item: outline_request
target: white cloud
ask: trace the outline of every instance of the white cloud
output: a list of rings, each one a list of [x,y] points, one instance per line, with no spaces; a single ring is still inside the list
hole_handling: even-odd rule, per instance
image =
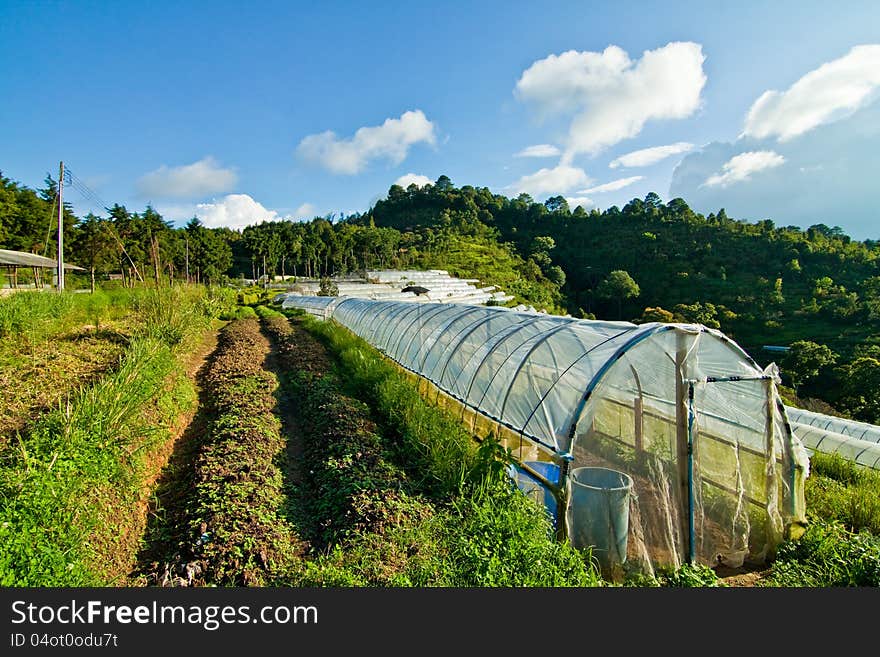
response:
[[[266,208],[247,194],[231,194],[226,196],[222,200],[209,203],[201,203],[196,205],[195,213],[205,226],[213,228],[220,227],[226,227],[234,229],[240,229],[252,224],[268,221],[274,221],[282,219],[277,212]]]
[[[826,63],[804,75],[787,90],[783,92],[772,90],[763,93],[749,110],[742,135],[759,139],[774,137],[783,142],[814,129],[820,125],[836,121],[851,115],[859,109],[868,105],[877,97],[880,86],[880,45],[865,45],[852,48],[848,54],[838,59]]]
[[[752,151],[738,154],[722,165],[722,173],[710,176],[705,182],[706,186],[720,186],[725,187],[738,182],[748,180],[752,174],[760,171],[777,167],[781,165],[786,161],[784,157],[772,151]]]
[[[701,45],[693,42],[672,42],[658,49],[644,52],[640,60],[632,61],[624,50],[612,44],[602,52],[580,52],[572,50],[537,61],[524,71],[516,85],[515,93],[521,100],[534,104],[542,114],[573,114],[562,164],[568,164],[577,153],[597,153],[607,147],[638,134],[647,120],[684,118],[694,113],[700,106],[700,98],[706,79],[703,69],[704,56]]]
[[[551,195],[560,194],[578,187],[590,184],[591,180],[582,169],[564,165],[560,165],[553,168],[543,168],[536,172],[522,177],[515,183],[507,188],[515,193],[527,193],[534,197],[545,195]]]
[[[571,210],[574,210],[576,207],[581,206],[585,209],[591,208],[595,205],[594,201],[588,197],[583,196],[581,197],[566,197],[566,200]]]
[[[631,177],[619,179],[580,191],[577,193],[582,194],[601,193],[617,191],[643,179],[645,176],[634,176]]]
[[[332,130],[304,137],[297,147],[297,154],[305,160],[321,166],[334,173],[341,174],[355,174],[363,170],[369,162],[378,159],[385,159],[396,165],[401,163],[406,157],[410,146],[422,142],[434,145],[436,141],[435,126],[421,110],[404,112],[399,118],[387,118],[381,126],[360,127],[351,139],[340,139]]]
[[[561,151],[557,146],[549,144],[538,144],[529,146],[515,154],[515,157],[527,157],[534,158],[555,157],[560,155]]]
[[[706,214],[724,208],[729,216],[745,220],[773,219],[778,226],[797,225],[804,228],[814,224],[840,225],[854,239],[880,239],[880,228],[877,221],[877,154],[880,150],[880,101],[875,101],[848,118],[820,126],[796,139],[780,143],[773,139],[759,140],[744,138],[732,143],[710,143],[685,155],[675,168],[669,190],[669,198],[682,197],[696,211]],[[749,179],[728,187],[705,185],[706,179],[721,172],[724,164],[743,151],[774,151],[785,158],[785,165],[754,175]]]
[[[688,142],[677,142],[677,143],[661,146],[652,147],[638,150],[627,153],[613,160],[608,164],[611,169],[622,167],[633,168],[650,166],[670,156],[687,152],[693,149],[694,145]]]
[[[424,175],[419,175],[412,173],[408,173],[398,178],[394,183],[392,183],[400,186],[405,189],[411,184],[415,184],[421,188],[428,184],[432,184],[433,181]]]
[[[295,219],[313,219],[316,215],[316,209],[314,205],[310,203],[304,203],[295,209],[291,216]]]
[[[209,156],[191,164],[174,167],[164,165],[140,178],[136,184],[141,197],[176,198],[189,198],[224,192],[233,188],[237,181],[237,176],[233,169],[221,167],[212,157]]]

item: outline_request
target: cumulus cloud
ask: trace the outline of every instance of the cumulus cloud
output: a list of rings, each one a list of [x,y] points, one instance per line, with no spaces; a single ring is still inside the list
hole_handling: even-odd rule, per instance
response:
[[[191,164],[174,167],[163,165],[157,169],[142,176],[137,182],[137,190],[142,197],[171,198],[191,198],[228,191],[234,187],[237,181],[237,176],[233,169],[221,167],[212,157],[209,156]]]
[[[240,229],[252,224],[268,221],[275,221],[282,218],[277,212],[266,208],[247,194],[229,194],[220,200],[209,203],[200,203],[196,205],[195,213],[205,226],[213,228],[220,227],[227,227],[233,229]]]
[[[875,102],[846,119],[820,126],[792,140],[779,142],[771,138],[761,140],[745,137],[733,143],[715,142],[686,155],[674,170],[669,196],[683,198],[696,210],[704,213],[716,212],[723,207],[731,217],[749,220],[772,219],[778,225],[795,225],[805,228],[818,223],[840,226],[855,239],[880,239],[876,208],[877,186],[876,180],[877,154],[880,150],[880,102]],[[785,165],[767,169],[733,185],[705,185],[708,178],[724,173],[724,166],[742,152],[774,151],[786,159]]]
[[[561,194],[577,187],[589,185],[592,181],[582,169],[565,165],[560,165],[553,168],[543,168],[532,174],[525,175],[507,188],[515,194],[526,193],[534,197]]]
[[[738,154],[723,164],[722,171],[707,178],[704,184],[709,187],[718,185],[725,187],[732,184],[748,180],[752,174],[780,166],[785,163],[785,158],[776,152],[763,150],[765,151],[751,151]]]
[[[652,147],[638,150],[625,154],[613,160],[608,164],[611,169],[622,167],[631,168],[650,166],[670,156],[687,152],[693,149],[694,145],[688,142],[677,142],[677,143],[661,146]]]
[[[577,153],[595,154],[612,145],[639,134],[647,120],[684,118],[691,115],[700,107],[702,90],[706,81],[703,66],[704,57],[701,45],[693,42],[672,42],[660,48],[643,52],[640,60],[634,61],[618,46],[609,46],[603,52],[577,51],[572,50],[537,61],[524,71],[516,84],[515,93],[519,99],[535,106],[541,115],[566,114],[572,115],[563,163],[568,164]]]
[[[759,139],[774,137],[783,142],[813,130],[818,126],[848,117],[877,98],[880,87],[880,45],[855,46],[843,57],[826,63],[804,75],[786,91],[769,90],[762,94],[751,107],[746,118],[743,136]]]
[[[421,142],[432,144],[436,143],[435,126],[421,110],[404,112],[399,118],[387,118],[381,126],[360,127],[350,139],[340,138],[331,130],[305,137],[297,147],[297,155],[306,161],[320,166],[336,174],[355,174],[360,172],[372,161],[382,158],[396,165],[401,163],[406,157],[411,146]]]
[[[310,203],[304,203],[296,208],[293,212],[291,216],[294,219],[310,219],[316,217],[316,209],[314,205]]]
[[[407,173],[400,177],[392,183],[400,186],[405,189],[411,184],[415,184],[420,188],[428,184],[432,184],[433,181],[424,175],[419,175],[412,173]]]
[[[583,207],[585,209],[592,208],[595,204],[591,198],[583,196],[577,197],[565,197],[570,209],[573,210],[579,206]]]
[[[560,155],[561,153],[560,149],[556,146],[551,144],[539,144],[529,146],[515,154],[515,157],[523,157],[536,158],[555,157]]]
[[[643,179],[645,176],[634,176],[631,177],[619,179],[583,190],[577,193],[581,194],[601,193],[617,191]]]

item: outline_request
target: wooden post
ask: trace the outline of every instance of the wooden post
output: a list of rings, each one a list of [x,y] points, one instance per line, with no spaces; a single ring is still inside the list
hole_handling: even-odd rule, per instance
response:
[[[643,432],[643,399],[640,397],[635,398],[633,403],[634,415],[634,432],[635,448],[637,453],[644,451]]]
[[[689,535],[688,494],[688,415],[686,373],[687,340],[688,334],[676,328],[675,381],[676,437],[677,466],[679,489],[682,549],[687,552]]]
[[[631,363],[630,368],[637,389],[638,395],[633,402],[634,424],[634,439],[637,455],[644,450],[643,437],[644,424],[643,423],[643,393],[638,372]]]

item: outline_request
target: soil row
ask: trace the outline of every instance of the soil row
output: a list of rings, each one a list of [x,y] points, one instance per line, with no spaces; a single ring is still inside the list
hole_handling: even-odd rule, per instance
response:
[[[167,586],[264,586],[276,583],[297,567],[305,547],[285,513],[289,506],[283,473],[290,467],[276,411],[278,382],[276,376],[264,368],[270,346],[255,319],[233,321],[221,330],[216,351],[203,377],[206,401],[203,408],[204,426],[199,443],[192,451],[190,473],[181,472],[177,487],[188,489],[188,493],[177,501],[177,512],[168,513],[166,526],[155,528],[153,534],[165,548],[149,566],[149,583]]]
[[[324,551],[336,546],[344,547],[367,536],[381,535],[392,528],[423,521],[434,513],[433,508],[424,500],[407,492],[407,480],[403,471],[387,459],[380,431],[370,417],[370,410],[367,405],[342,393],[330,359],[324,346],[294,322],[280,317],[264,319],[264,328],[276,344],[278,361],[284,383],[289,386],[303,441],[301,501],[304,510],[302,530],[307,532],[310,544],[317,550]]]

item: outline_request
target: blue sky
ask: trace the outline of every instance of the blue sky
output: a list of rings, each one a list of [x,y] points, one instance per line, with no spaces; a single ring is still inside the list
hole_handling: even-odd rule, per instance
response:
[[[0,118],[5,129],[0,145],[0,171],[33,187],[62,160],[105,201],[140,211],[149,202],[171,220],[183,221],[197,213],[210,225],[240,226],[257,220],[366,210],[405,174],[432,181],[444,173],[458,185],[484,186],[511,196],[525,190],[538,200],[557,194],[601,209],[656,190],[665,200],[679,194],[704,213],[724,207],[731,216],[805,226],[821,222],[842,227],[855,238],[880,238],[880,226],[871,204],[880,150],[876,117],[880,85],[880,3],[746,2],[588,2],[304,3],[150,2],[0,2]],[[70,190],[77,211],[101,210]]]

